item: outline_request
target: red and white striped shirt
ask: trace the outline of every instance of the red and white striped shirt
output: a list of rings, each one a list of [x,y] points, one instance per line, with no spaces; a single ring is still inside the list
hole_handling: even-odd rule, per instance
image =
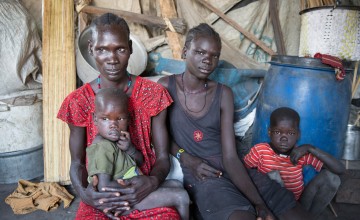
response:
[[[246,155],[244,159],[245,165],[249,168],[256,168],[263,173],[267,173],[271,171],[278,170],[280,174],[286,188],[294,193],[296,200],[298,200],[304,189],[304,184],[302,172],[302,167],[305,165],[312,165],[316,171],[320,171],[324,163],[311,154],[307,154],[299,159],[297,165],[293,165],[290,160],[290,156],[286,156],[275,153],[268,143],[260,143],[251,148],[250,152]]]

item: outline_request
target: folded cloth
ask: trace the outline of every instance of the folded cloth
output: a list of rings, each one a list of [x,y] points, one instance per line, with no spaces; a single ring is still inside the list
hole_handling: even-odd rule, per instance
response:
[[[23,180],[19,180],[17,189],[5,199],[5,202],[10,205],[12,209],[15,214],[26,214],[38,210],[50,211],[55,209],[59,206],[59,202],[64,201],[64,208],[68,208],[74,197],[65,189],[65,188],[54,182],[48,183],[47,182],[33,183],[29,181]]]
[[[341,59],[337,57],[325,54],[317,53],[314,55],[314,59],[315,58],[321,59],[321,62],[335,68],[336,79],[339,80],[343,80],[345,77],[345,71]]]

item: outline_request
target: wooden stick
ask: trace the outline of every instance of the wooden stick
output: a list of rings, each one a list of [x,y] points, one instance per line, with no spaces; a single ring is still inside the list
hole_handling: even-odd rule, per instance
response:
[[[274,31],[274,38],[277,49],[278,54],[281,55],[286,55],[286,52],[285,45],[282,32],[279,18],[278,7],[278,0],[270,0],[270,4],[269,8],[270,12],[270,16]]]
[[[349,163],[348,160],[345,160],[345,167],[347,171],[349,167]]]
[[[331,203],[330,201],[329,206],[331,210],[335,216],[335,217],[339,217],[338,216],[334,208]]]
[[[360,122],[360,112],[359,110],[357,117],[357,119],[355,121],[354,126],[359,126]]]
[[[182,40],[182,35],[170,31],[166,31],[166,35],[168,40],[168,44],[172,51],[173,58],[179,60],[181,60],[182,47],[181,46],[183,45]],[[161,13],[163,17],[173,17],[171,18],[177,17],[177,13],[174,1],[172,0],[160,0],[159,3],[160,3],[160,7]]]
[[[98,15],[100,15],[106,13],[112,13],[122,17],[126,20],[132,22],[137,23],[151,27],[155,27],[160,28],[166,30],[170,30],[164,19],[160,17],[152,16],[131,12],[120,10],[104,8],[92,6],[86,6],[80,11],[83,12]],[[170,21],[176,32],[181,33],[179,34],[184,34],[186,30],[186,25],[183,18],[168,18]]]
[[[352,94],[351,98],[353,98],[356,92],[358,87],[359,87],[360,81],[360,77],[359,77],[355,85],[352,89]],[[354,74],[355,76],[355,74],[357,75],[358,68],[359,62],[358,60],[356,63]]]
[[[265,45],[265,43],[258,39],[257,38],[256,36],[246,30],[238,24],[232,19],[227,16],[222,12],[209,3],[203,0],[197,0],[197,1],[210,10],[216,14],[233,27],[239,31],[250,40],[255,43],[255,44],[261,48],[266,52],[272,56],[277,54],[270,48]]]
[[[352,89],[352,93],[354,90],[354,88],[356,83],[357,73],[359,62],[358,60],[355,65],[355,69],[353,74]]]

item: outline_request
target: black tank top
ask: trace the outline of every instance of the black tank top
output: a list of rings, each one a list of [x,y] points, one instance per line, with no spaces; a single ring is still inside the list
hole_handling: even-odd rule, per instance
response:
[[[216,92],[211,104],[207,111],[203,116],[195,117],[187,113],[187,112],[182,106],[177,95],[176,87],[175,74],[169,77],[168,91],[175,102],[169,107],[168,111],[170,123],[170,130],[173,140],[188,153],[190,154],[204,159],[215,168],[223,171],[221,145],[221,123],[220,110],[221,96],[223,85],[218,82],[216,86]],[[183,167],[184,179],[186,184],[194,183],[195,179],[186,167]]]

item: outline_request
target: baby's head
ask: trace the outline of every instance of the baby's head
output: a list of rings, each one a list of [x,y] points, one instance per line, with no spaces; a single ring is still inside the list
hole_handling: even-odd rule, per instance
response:
[[[121,131],[127,131],[129,119],[128,108],[128,98],[126,94],[122,90],[114,88],[108,88],[106,89],[102,89],[96,94],[95,103],[94,122],[98,129],[98,133],[104,138],[113,141],[117,141],[121,135]]]
[[[285,154],[290,152],[295,146],[297,141],[300,136],[300,132],[299,128],[300,122],[300,117],[298,113],[294,110],[290,108],[286,107],[282,107],[275,110],[271,113],[270,120],[270,126],[268,130],[268,134],[270,138],[272,145],[279,153],[283,153]]]

